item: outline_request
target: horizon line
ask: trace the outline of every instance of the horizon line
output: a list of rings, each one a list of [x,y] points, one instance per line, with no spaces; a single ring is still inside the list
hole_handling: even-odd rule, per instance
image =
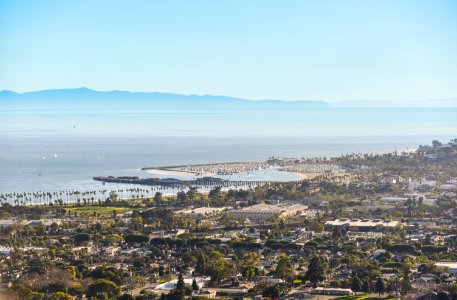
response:
[[[216,94],[202,94],[169,92],[155,91],[136,91],[115,89],[107,90],[100,90],[91,88],[84,86],[79,87],[57,88],[51,88],[35,90],[23,91],[20,92],[15,90],[5,89],[0,90],[0,93],[8,92],[20,95],[48,91],[82,90],[92,91],[90,92],[110,93],[119,92],[135,94],[163,94],[185,96],[210,97],[222,97],[256,102],[259,101],[270,101],[293,102],[311,102],[334,103],[363,102],[370,102],[374,103],[385,102],[393,103],[398,102],[402,103],[404,102],[413,103],[417,101],[424,101],[428,102],[439,101],[457,101],[457,97],[445,98],[411,99],[407,100],[405,99],[401,100],[387,99],[357,99],[335,100],[297,99],[269,99],[265,98],[261,99],[256,99]]]

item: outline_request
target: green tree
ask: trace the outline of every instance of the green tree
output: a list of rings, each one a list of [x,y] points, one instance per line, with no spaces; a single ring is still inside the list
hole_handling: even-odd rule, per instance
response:
[[[184,291],[185,285],[184,280],[182,274],[183,273],[179,273],[178,280],[176,286],[176,290],[180,291]]]
[[[403,268],[402,274],[403,272],[401,283],[400,281],[401,293],[402,295],[406,295],[411,288],[410,270],[409,267],[405,266]]]
[[[324,225],[322,223],[318,222],[314,222],[310,224],[309,229],[312,231],[321,233],[324,229]]]
[[[86,243],[89,242],[90,238],[90,235],[86,233],[79,233],[74,236],[74,244],[78,246]]]
[[[197,256],[197,260],[195,268],[195,272],[199,275],[203,275],[206,274],[206,264],[205,257],[201,252],[201,254]]]
[[[219,283],[230,275],[231,269],[232,266],[226,261],[224,255],[221,253],[217,251],[213,251],[211,255],[211,262],[208,267],[208,271],[207,272],[213,282],[215,282]]]
[[[385,284],[381,277],[378,277],[376,283],[375,288],[375,292],[378,293],[378,294],[380,297],[382,293],[383,295],[386,289]]]
[[[113,202],[114,202],[118,199],[118,195],[115,191],[111,191],[109,194],[109,200]]]
[[[162,203],[163,199],[163,197],[161,192],[156,192],[154,196],[154,201],[157,205],[158,204]]]
[[[97,280],[91,284],[89,286],[86,293],[86,297],[90,299],[92,297],[96,297],[103,294],[107,296],[109,297],[107,298],[113,298],[119,295],[120,293],[120,289],[114,282],[107,280],[103,279],[99,279]]]
[[[308,269],[305,274],[305,280],[311,281],[310,282],[314,285],[312,286],[316,287],[318,283],[325,280],[326,278],[325,273],[326,275],[326,267],[322,258],[318,256],[314,256],[311,260],[308,266]]]
[[[365,280],[362,285],[362,291],[365,293],[369,293],[371,292],[371,288],[370,284],[368,280]]]
[[[290,258],[284,254],[280,254],[277,258],[278,259],[277,266],[275,270],[275,274],[280,278],[290,283],[293,282],[294,278],[294,271],[291,264]]]
[[[356,293],[361,291],[361,282],[358,276],[357,275],[356,273],[354,277],[353,275],[351,286],[351,288],[355,293],[356,291]]]
[[[187,202],[187,194],[183,191],[181,191],[177,193],[177,202],[181,204],[183,204]]]
[[[194,291],[198,291],[200,288],[197,282],[196,281],[195,277],[192,282],[192,290]]]
[[[211,201],[212,205],[218,206],[222,206],[223,205],[222,201],[223,199],[223,195],[221,191],[221,187],[216,187],[212,189],[211,189],[208,195],[208,197]]]
[[[257,273],[257,268],[260,262],[260,255],[256,252],[244,252],[241,258],[241,274],[250,281]]]
[[[198,193],[198,191],[196,187],[190,187],[188,191],[187,192],[187,196],[186,194],[187,198],[191,201],[194,201]]]

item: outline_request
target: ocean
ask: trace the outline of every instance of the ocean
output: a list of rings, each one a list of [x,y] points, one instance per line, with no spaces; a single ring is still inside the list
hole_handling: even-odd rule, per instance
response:
[[[10,110],[6,109],[0,110],[0,193],[11,193],[72,190],[85,191],[100,189],[117,190],[127,186],[112,184],[103,185],[92,180],[93,176],[119,176],[164,177],[164,174],[149,174],[139,169],[146,166],[159,166],[232,161],[264,161],[270,157],[331,157],[352,153],[381,153],[417,148],[418,145],[430,144],[434,138],[445,142],[457,136],[457,108],[398,108],[366,109],[339,108],[325,109],[294,109],[274,110],[270,109],[214,110],[114,110],[82,111],[36,110]],[[296,179],[295,175],[275,170],[243,174],[253,180],[271,180],[286,181]]]

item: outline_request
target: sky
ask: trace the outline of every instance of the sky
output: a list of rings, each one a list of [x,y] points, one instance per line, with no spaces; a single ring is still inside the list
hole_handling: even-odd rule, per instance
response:
[[[85,87],[97,90],[118,90],[223,95],[251,99],[318,100],[331,101],[356,100],[408,100],[457,98],[457,1],[451,0],[407,0],[361,1],[324,0],[316,1],[232,0],[102,1],[84,0],[78,1],[0,0],[0,89],[22,92],[46,89]]]

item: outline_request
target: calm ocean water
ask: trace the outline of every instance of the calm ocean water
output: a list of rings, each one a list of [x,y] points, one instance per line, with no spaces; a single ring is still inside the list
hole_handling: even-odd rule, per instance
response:
[[[141,177],[153,176],[139,170],[145,166],[155,166],[232,161],[262,161],[271,156],[289,157],[332,156],[356,152],[371,152],[378,153],[415,148],[420,144],[430,144],[432,139],[439,139],[445,142],[457,136],[457,109],[434,108],[398,109],[358,109],[254,110],[194,111],[190,110],[112,111],[11,111],[4,108],[0,113],[0,193],[32,191],[89,190],[102,188],[99,182],[94,182],[91,178],[98,175],[137,175]],[[249,175],[251,179],[293,180],[294,175],[272,170]],[[120,187],[105,185],[106,189],[115,189]]]

